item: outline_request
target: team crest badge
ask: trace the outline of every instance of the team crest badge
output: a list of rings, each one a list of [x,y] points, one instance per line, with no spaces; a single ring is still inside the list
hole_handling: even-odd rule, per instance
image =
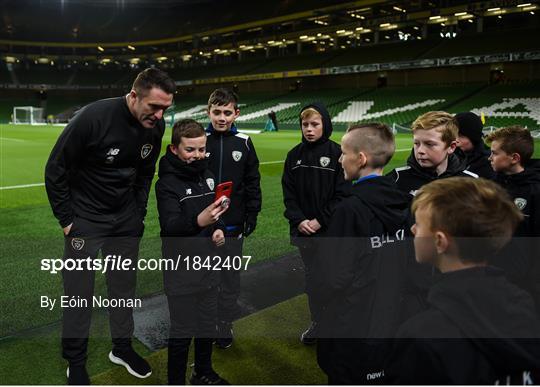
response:
[[[206,180],[207,184],[210,190],[214,190],[214,185],[215,187],[214,180],[215,179],[209,178],[207,179]]]
[[[150,144],[146,144],[142,146],[141,151],[141,157],[144,159],[150,154],[153,148],[154,147]]]
[[[328,166],[330,162],[330,158],[326,157],[321,157],[320,160],[320,164],[322,167],[326,167]]]
[[[234,161],[238,162],[241,158],[242,156],[242,152],[238,151],[234,151],[232,152],[232,156],[234,160]]]
[[[527,200],[523,198],[516,198],[514,201],[515,205],[521,210],[522,210],[526,207],[527,203]]]
[[[85,242],[83,239],[79,238],[74,238],[71,240],[71,244],[74,250],[81,251],[84,246]]]

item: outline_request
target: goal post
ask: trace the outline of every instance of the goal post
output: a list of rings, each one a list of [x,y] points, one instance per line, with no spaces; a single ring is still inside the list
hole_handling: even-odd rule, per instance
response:
[[[14,124],[24,124],[29,125],[41,124],[45,123],[44,116],[44,109],[40,107],[26,106],[15,106],[13,109],[13,115],[12,119]]]

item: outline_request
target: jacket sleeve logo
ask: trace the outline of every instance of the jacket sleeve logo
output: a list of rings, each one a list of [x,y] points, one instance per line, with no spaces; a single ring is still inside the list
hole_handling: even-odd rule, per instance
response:
[[[320,164],[322,167],[326,167],[328,166],[330,162],[330,158],[328,157],[324,157],[324,156],[320,158]]]
[[[141,149],[141,155],[142,159],[145,159],[151,152],[153,148],[153,145],[151,144],[144,144]]]
[[[516,198],[514,201],[515,205],[521,210],[523,210],[527,205],[527,200],[523,198]]]
[[[79,238],[73,238],[71,241],[71,245],[74,250],[81,251],[84,246],[85,242],[83,239]]]
[[[232,154],[233,160],[237,162],[241,159],[242,155],[242,152],[238,151],[233,151]]]
[[[210,190],[212,191],[214,190],[215,182],[214,184],[214,179],[210,178],[208,178],[207,177],[206,182]]]

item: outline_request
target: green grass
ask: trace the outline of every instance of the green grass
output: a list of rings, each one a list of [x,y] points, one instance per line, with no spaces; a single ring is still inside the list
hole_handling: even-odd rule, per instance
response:
[[[52,312],[39,308],[39,295],[54,297],[63,294],[60,274],[53,275],[40,270],[40,259],[45,258],[61,258],[63,243],[61,231],[51,211],[44,187],[38,186],[0,191],[0,241],[2,245],[0,265],[2,276],[0,283],[0,304],[3,316],[0,325],[0,336],[23,329],[48,323],[60,319],[60,312],[56,309]],[[246,241],[244,253],[252,256],[252,263],[279,256],[293,249],[289,243],[287,222],[282,215],[284,210],[281,189],[282,161],[289,149],[300,141],[300,131],[283,131],[276,133],[252,134],[261,164],[260,169],[262,177],[263,205],[256,232]],[[5,187],[38,183],[42,183],[44,167],[50,152],[62,128],[53,126],[0,125],[0,186]],[[159,229],[154,191],[152,190],[149,199],[145,233],[141,246],[141,257],[155,257],[160,250]],[[159,271],[138,272],[138,296],[160,292],[162,288],[162,277]],[[104,278],[99,272],[96,276],[96,293],[106,295]],[[405,135],[398,138],[398,148],[409,148],[411,139]],[[407,152],[398,152],[391,165],[402,164]],[[171,130],[167,130],[164,139],[164,147],[169,141]],[[339,141],[342,133],[336,132],[333,139]]]
[[[314,347],[306,347],[299,342],[298,335],[305,327],[309,317],[306,296],[299,296],[241,319],[234,324],[236,337],[234,346],[226,351],[215,349],[213,356],[213,367],[224,377],[234,384],[325,384],[326,380],[324,375],[317,366]],[[60,334],[59,323],[52,327],[41,329],[30,336],[0,341],[0,376],[0,384],[24,385],[65,384],[66,363],[60,356]],[[129,375],[125,369],[111,364],[107,356],[110,349],[107,318],[105,313],[94,314],[89,346],[87,367],[93,384],[111,385],[138,384],[167,384],[167,349],[151,353],[135,340],[134,345],[136,350],[148,359],[153,369],[153,373],[148,379],[140,380]],[[189,364],[194,354],[192,349]]]

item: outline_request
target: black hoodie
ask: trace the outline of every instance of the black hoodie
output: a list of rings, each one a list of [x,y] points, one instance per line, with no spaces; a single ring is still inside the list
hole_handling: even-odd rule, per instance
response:
[[[217,227],[225,231],[225,224],[221,221],[212,226],[201,228],[197,222],[198,215],[214,201],[214,189],[216,184],[213,174],[207,169],[205,160],[188,164],[181,160],[168,149],[166,153],[161,159],[159,165],[159,178],[155,186],[161,233],[163,258],[173,260],[176,266],[177,259],[180,263],[173,269],[163,270],[165,293],[169,295],[177,295],[193,293],[216,286],[218,282],[217,271],[202,269],[196,271],[192,265],[194,255],[200,256],[204,260],[209,255],[220,255],[215,252],[211,237],[213,232]],[[190,267],[183,259],[190,256]]]
[[[289,151],[285,162],[282,183],[285,211],[284,216],[288,219],[290,226],[290,233],[292,238],[300,236],[297,227],[299,223],[307,219],[317,218],[322,227],[318,235],[325,230],[335,206],[348,191],[351,184],[345,181],[342,167],[338,160],[341,154],[340,146],[330,139],[333,129],[329,114],[324,105],[317,103],[305,106],[302,111],[312,108],[318,111],[322,117],[323,131],[322,137],[315,142],[309,143],[302,135],[302,142]]]
[[[507,191],[514,202],[520,209],[524,215],[524,219],[519,225],[512,240],[500,253],[496,255],[491,263],[503,269],[510,280],[529,292],[535,301],[538,313],[540,316],[540,261],[539,257],[540,245],[540,160],[531,160],[523,172],[511,175],[497,174],[495,180]]]
[[[320,244],[314,265],[318,284],[314,287],[325,306],[320,324],[320,335],[325,338],[318,345],[318,363],[328,375],[330,383],[351,384],[364,384],[376,375],[380,375],[388,339],[393,337],[398,324],[402,276],[405,270],[407,252],[410,248],[407,232],[409,221],[409,197],[398,190],[391,178],[384,176],[371,176],[360,180],[353,185],[350,196],[343,199],[337,206],[325,236],[316,241]]]
[[[485,144],[482,142],[478,142],[472,150],[468,152],[464,152],[466,159],[466,170],[472,172],[480,177],[488,179],[493,180],[495,176],[495,172],[494,172],[488,159],[490,155],[490,150],[486,148]]]
[[[400,190],[409,194],[411,200],[415,195],[417,190],[424,185],[432,181],[443,178],[452,177],[470,177],[477,178],[478,175],[466,170],[467,166],[465,157],[459,157],[464,154],[461,152],[450,154],[448,158],[448,165],[446,170],[440,176],[433,170],[422,167],[417,161],[414,155],[414,148],[407,160],[407,166],[394,169],[388,174],[396,183]]]
[[[525,384],[529,381],[539,384],[540,360],[540,322],[535,314],[532,300],[528,294],[507,281],[500,270],[490,267],[478,267],[441,274],[437,283],[430,290],[428,300],[430,308],[407,321],[400,327],[394,351],[388,362],[387,373],[391,382],[398,384],[432,384],[436,385],[461,384]]]

